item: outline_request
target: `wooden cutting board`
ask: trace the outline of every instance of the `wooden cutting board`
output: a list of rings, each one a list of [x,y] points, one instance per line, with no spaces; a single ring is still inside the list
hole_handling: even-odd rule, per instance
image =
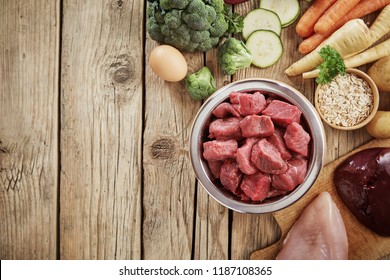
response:
[[[390,254],[390,237],[379,236],[372,231],[362,225],[352,214],[339,198],[333,183],[333,172],[339,164],[349,156],[361,150],[376,147],[390,147],[390,139],[378,140],[379,139],[370,141],[370,142],[354,150],[348,154],[329,164],[324,167],[315,183],[305,196],[293,205],[275,213],[274,216],[278,223],[282,231],[281,238],[275,243],[268,247],[256,251],[252,253],[250,258],[254,260],[259,259],[274,259],[282,247],[282,243],[285,237],[306,206],[321,192],[325,191],[329,192],[340,211],[344,221],[348,237],[349,247],[349,259],[379,259]]]

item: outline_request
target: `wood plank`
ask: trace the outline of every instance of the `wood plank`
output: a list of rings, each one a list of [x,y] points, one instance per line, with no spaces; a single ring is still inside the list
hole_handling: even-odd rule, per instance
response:
[[[135,0],[113,1],[85,1],[65,0],[63,6],[63,36],[61,86],[61,214],[60,219],[61,259],[141,259],[141,181],[142,114],[143,30],[141,23],[144,19],[144,3]]]
[[[165,82],[154,74],[149,65],[145,67],[145,108],[144,155],[143,163],[144,175],[143,207],[144,211],[143,230],[143,259],[191,259],[193,243],[195,196],[196,181],[189,158],[189,139],[192,122],[200,106],[200,102],[192,100],[186,91],[183,82],[177,83]],[[203,53],[186,53],[185,57],[188,65],[188,73],[195,72],[203,66]],[[147,62],[152,49],[159,44],[154,41],[147,35],[145,58]]]
[[[2,222],[0,229],[0,259],[55,259],[57,252],[57,200],[58,178],[58,87],[59,33],[59,1],[13,1],[1,0],[0,5],[0,215]]]
[[[229,209],[215,201],[204,189],[202,185],[198,183],[196,215],[196,223],[195,244],[194,259],[199,260],[224,260],[229,258],[229,214]]]
[[[196,217],[195,250],[194,255],[194,259],[208,260],[213,259],[220,260],[229,258],[229,209],[220,204],[210,196],[208,194],[203,188],[202,184],[198,183]],[[217,61],[217,49],[213,49],[206,52],[206,65],[211,71],[216,80],[217,88],[219,88],[230,82],[231,77],[224,75],[221,71]]]

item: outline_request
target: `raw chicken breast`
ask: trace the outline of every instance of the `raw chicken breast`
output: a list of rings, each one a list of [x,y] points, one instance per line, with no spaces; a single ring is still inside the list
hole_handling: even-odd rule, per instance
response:
[[[307,206],[297,221],[291,229],[283,243],[283,247],[276,259],[291,260],[291,259],[308,260],[337,260],[348,259],[348,242],[345,227],[339,211],[328,192],[322,192]]]

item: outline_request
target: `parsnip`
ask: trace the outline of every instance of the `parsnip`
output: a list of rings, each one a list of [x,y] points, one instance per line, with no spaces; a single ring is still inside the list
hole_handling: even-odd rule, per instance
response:
[[[385,41],[365,51],[354,56],[348,58],[344,61],[347,68],[357,67],[377,60],[383,57],[390,55],[390,38]]]
[[[370,31],[372,42],[373,43],[377,42],[382,37],[390,32],[390,5],[387,5],[381,12],[370,27]]]
[[[355,19],[350,21],[349,21],[327,39],[313,51],[301,59],[294,63],[284,71],[289,76],[295,76],[311,70],[323,62],[322,59],[318,53],[321,48],[328,45],[337,50],[342,57],[345,57],[349,55],[353,55],[369,47],[372,43],[369,29],[362,19]]]

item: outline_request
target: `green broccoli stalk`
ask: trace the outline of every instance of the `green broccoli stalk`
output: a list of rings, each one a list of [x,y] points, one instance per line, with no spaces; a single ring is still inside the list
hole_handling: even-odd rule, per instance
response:
[[[216,83],[214,78],[211,72],[208,67],[203,67],[195,73],[188,75],[185,79],[185,86],[188,92],[193,99],[197,100],[201,100],[206,98],[212,94],[216,91]]]
[[[252,55],[243,42],[238,40],[234,38],[229,38],[219,47],[218,52],[218,62],[221,68],[222,72],[226,75],[231,75],[235,73],[239,69],[246,68],[250,66],[253,58]]]

